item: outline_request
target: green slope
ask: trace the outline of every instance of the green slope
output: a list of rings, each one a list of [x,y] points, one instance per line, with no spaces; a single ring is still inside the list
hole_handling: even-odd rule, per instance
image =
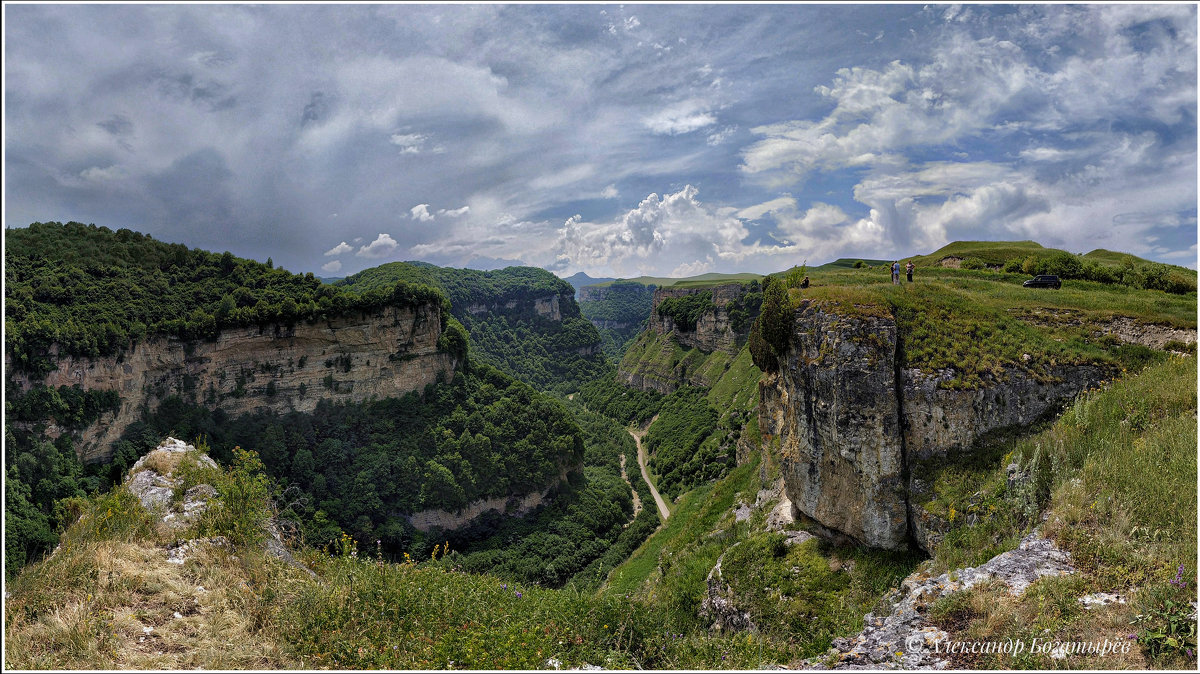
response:
[[[425,263],[398,262],[385,264],[348,277],[334,286],[354,292],[366,292],[403,281],[430,285],[443,291],[450,299],[450,312],[469,332],[475,354],[481,359],[540,389],[553,389],[563,393],[574,392],[582,383],[601,376],[608,366],[600,350],[602,339],[594,326],[581,315],[571,284],[540,268],[514,267],[491,271],[439,267]],[[532,308],[535,299],[558,295],[561,322],[538,315]],[[515,303],[516,308],[506,309],[507,303]]]

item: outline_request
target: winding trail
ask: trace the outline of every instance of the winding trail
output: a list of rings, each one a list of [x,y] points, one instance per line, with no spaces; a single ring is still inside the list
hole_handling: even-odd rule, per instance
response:
[[[658,508],[660,516],[665,523],[670,514],[670,511],[665,501],[660,495],[651,479],[646,466],[646,454],[641,442],[642,438],[646,433],[649,427],[656,420],[658,415],[655,415],[644,427],[636,431],[632,429],[627,430],[634,439],[638,450],[638,462],[643,478],[648,486],[653,496]]]
[[[633,487],[626,471],[626,456],[623,452],[620,456],[620,470],[622,479],[628,484],[631,490],[633,506],[633,518],[636,518],[642,508],[640,497],[637,491]],[[633,522],[632,518],[625,526]]]

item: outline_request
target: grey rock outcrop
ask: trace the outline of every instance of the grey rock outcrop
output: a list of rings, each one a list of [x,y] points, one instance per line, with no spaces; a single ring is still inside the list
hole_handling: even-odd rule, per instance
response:
[[[130,468],[125,487],[139,499],[143,507],[161,516],[161,521],[173,528],[184,527],[193,522],[207,509],[209,500],[216,496],[216,490],[209,484],[196,485],[186,490],[181,504],[177,508],[173,503],[175,491],[182,481],[174,473],[182,461],[192,460],[203,466],[216,468],[217,464],[205,454],[198,452],[195,447],[180,440],[168,437],[156,448],[142,457]]]
[[[718,631],[738,632],[743,631],[756,632],[757,628],[748,612],[741,609],[736,604],[732,588],[723,578],[722,571],[724,552],[706,577],[706,593],[701,602],[700,616],[710,621],[711,628]]]
[[[952,390],[938,385],[957,376],[953,369],[930,372],[898,366],[897,324],[891,314],[875,306],[843,314],[806,299],[796,312],[794,331],[778,372],[765,374],[760,381],[759,425],[764,437],[778,442],[778,456],[788,496],[800,512],[816,521],[830,538],[843,538],[875,548],[902,549],[912,541],[929,551],[945,528],[936,518],[912,510],[913,494],[924,490],[915,469],[917,462],[968,451],[980,436],[995,429],[1030,424],[1111,375],[1111,370],[1096,366],[1055,366],[1038,378],[1013,365],[973,390]]]
[[[930,578],[914,573],[903,581],[900,588],[884,599],[891,606],[888,612],[878,615],[866,614],[862,631],[854,637],[836,639],[827,655],[805,661],[805,669],[945,669],[951,665],[944,652],[938,652],[937,644],[948,639],[949,635],[928,621],[925,614],[927,607],[939,598],[988,582],[1001,583],[1012,596],[1020,596],[1034,582],[1043,577],[1075,573],[1069,554],[1035,532],[1023,539],[1017,549],[1000,554],[978,567],[961,569]]]
[[[800,511],[834,534],[840,534],[872,547],[897,549],[907,546],[908,535],[904,464],[895,374],[896,325],[892,318],[868,315],[842,316],[827,312],[814,303],[804,303],[798,313],[795,331],[780,372],[765,374],[760,381],[759,423],[763,433],[780,439],[779,461],[789,498]]]

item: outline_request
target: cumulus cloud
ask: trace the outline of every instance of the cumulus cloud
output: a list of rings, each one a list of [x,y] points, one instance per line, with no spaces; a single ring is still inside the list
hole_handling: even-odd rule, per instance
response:
[[[418,221],[425,222],[433,220],[435,216],[428,211],[429,205],[427,204],[418,204],[410,209],[412,219]]]
[[[465,205],[456,209],[439,209],[437,214],[455,218],[466,215],[470,210],[470,206]]]
[[[336,246],[330,249],[324,253],[324,256],[335,256],[351,252],[354,248],[348,244],[344,240]]]
[[[610,184],[604,188],[601,193],[601,197],[605,199],[613,199],[619,197],[619,192],[614,184]]]
[[[356,256],[372,259],[376,259],[388,256],[398,248],[398,243],[389,235],[385,233],[380,233],[376,239],[369,244],[362,247],[356,252]]]
[[[342,261],[334,260],[320,266],[322,270],[328,273],[335,273],[341,270],[342,266]]]
[[[698,198],[698,188],[688,185],[677,192],[663,195],[652,193],[616,220],[608,222],[587,222],[577,215],[570,218],[563,225],[556,252],[580,267],[594,269],[608,268],[618,273],[633,275],[711,260],[710,265],[719,260],[736,258],[742,253],[742,240],[749,234],[742,221],[735,216],[731,209],[715,207],[702,203]]]

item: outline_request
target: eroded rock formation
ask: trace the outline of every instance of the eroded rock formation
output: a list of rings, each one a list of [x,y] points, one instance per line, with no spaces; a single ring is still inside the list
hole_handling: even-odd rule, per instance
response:
[[[84,461],[106,460],[126,427],[173,394],[236,415],[264,408],[279,412],[311,412],[322,398],[341,402],[400,396],[441,380],[451,380],[457,363],[452,355],[437,350],[442,328],[439,305],[432,303],[411,306],[388,306],[370,312],[309,323],[280,324],[223,329],[213,341],[188,341],[160,336],[136,342],[122,355],[94,358],[59,355],[56,369],[37,381],[8,367],[14,383],[24,391],[37,382],[52,387],[77,385],[85,389],[116,390],[121,396],[120,408],[82,430],[74,446]]]
[[[930,547],[918,529],[921,519],[910,512],[911,470],[915,462],[969,449],[978,437],[994,429],[1029,424],[1105,378],[1110,371],[1097,366],[1058,366],[1038,380],[1013,367],[981,388],[953,391],[937,387],[940,382],[954,377],[952,370],[931,373],[899,366],[896,321],[886,310],[836,314],[814,302],[804,301],[796,313],[795,328],[779,372],[766,374],[760,382],[759,424],[765,437],[776,443],[789,499],[830,536],[884,549],[903,549],[912,541],[922,547]]]
[[[727,307],[728,303],[740,300],[747,291],[747,287],[739,283],[733,283],[706,287],[675,288],[671,287],[656,289],[653,294],[648,328],[661,335],[673,334],[680,345],[701,350],[706,353],[721,350],[734,355],[746,341],[754,315],[750,317],[736,330]],[[659,315],[658,308],[665,299],[697,294],[708,291],[712,293],[712,308],[701,315],[693,330],[682,330],[669,315]]]

